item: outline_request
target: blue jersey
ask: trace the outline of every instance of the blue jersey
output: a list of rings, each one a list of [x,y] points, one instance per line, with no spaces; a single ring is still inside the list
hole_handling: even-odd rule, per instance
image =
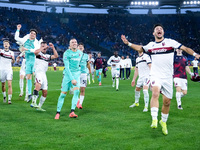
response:
[[[80,64],[83,53],[84,52],[82,52],[79,50],[78,50],[75,52],[70,49],[68,49],[68,50],[64,52],[63,59],[65,67],[64,72],[63,72],[66,77],[67,77],[68,81],[72,81],[74,79],[78,76],[80,76]]]
[[[80,66],[81,66],[81,73],[88,73],[87,65],[88,61],[88,54],[84,53],[83,54],[83,55]]]
[[[30,49],[34,49],[35,48],[34,45],[34,40],[32,40],[28,39],[24,44],[24,47],[29,50],[25,51],[26,64],[27,63],[33,63],[34,65],[35,61],[35,54],[32,52],[30,52]]]

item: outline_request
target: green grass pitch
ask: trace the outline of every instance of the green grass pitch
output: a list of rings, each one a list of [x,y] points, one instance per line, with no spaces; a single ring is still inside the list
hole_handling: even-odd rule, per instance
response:
[[[131,150],[154,149],[162,150],[166,149],[173,150],[183,150],[200,149],[200,98],[199,94],[200,90],[200,83],[196,83],[189,81],[189,85],[188,94],[182,98],[182,102],[183,110],[177,110],[175,96],[172,100],[168,122],[167,121],[169,135],[165,136],[162,133],[160,125],[155,129],[150,129],[151,121],[151,117],[150,112],[144,113],[142,111],[144,107],[143,95],[141,91],[140,106],[136,108],[128,108],[134,101],[134,88],[130,86],[132,80],[120,80],[119,92],[114,90],[116,89],[112,87],[112,82],[110,72],[107,72],[108,76],[102,79],[102,85],[100,88],[95,77],[95,84],[91,83],[86,89],[86,94],[82,110],[75,110],[78,117],[76,119],[68,117],[70,111],[72,95],[67,95],[61,113],[60,120],[54,120],[56,112],[57,102],[60,92],[62,77],[62,71],[54,72],[49,70],[47,73],[49,89],[47,98],[43,106],[43,108],[47,110],[46,112],[39,112],[35,109],[30,107],[30,103],[25,103],[24,98],[19,98],[19,72],[14,72],[13,87],[13,96],[11,105],[5,104],[3,102],[3,97],[0,93],[0,149],[3,150],[59,150],[74,150],[78,149],[83,150]],[[160,104],[162,103],[161,96],[160,97]],[[160,119],[160,109],[159,111],[159,121]],[[131,79],[133,75],[133,71],[131,75]]]

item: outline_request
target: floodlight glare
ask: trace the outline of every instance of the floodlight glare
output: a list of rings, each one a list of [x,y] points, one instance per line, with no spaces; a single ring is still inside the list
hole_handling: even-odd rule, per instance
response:
[[[135,3],[132,1],[131,4],[132,5]]]
[[[155,3],[155,5],[158,5],[159,4],[157,0]]]

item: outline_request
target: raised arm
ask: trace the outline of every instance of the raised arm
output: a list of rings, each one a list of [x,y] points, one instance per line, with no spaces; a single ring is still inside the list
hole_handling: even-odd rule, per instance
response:
[[[122,38],[123,43],[127,45],[133,49],[139,52],[142,52],[143,50],[141,45],[137,45],[129,42],[126,38],[125,35],[121,35],[121,40]]]
[[[15,40],[20,43],[22,44],[23,42],[23,38],[20,38],[19,35],[21,33],[19,33],[22,26],[20,25],[22,24],[18,24],[17,27],[17,29],[15,33]]]
[[[55,59],[58,58],[58,54],[53,44],[51,43],[49,43],[49,45],[52,49],[53,51],[53,55],[51,55],[51,59]]]
[[[190,48],[187,47],[183,45],[179,48],[182,50],[191,55],[192,55],[198,59],[200,58],[200,55],[196,53]]]

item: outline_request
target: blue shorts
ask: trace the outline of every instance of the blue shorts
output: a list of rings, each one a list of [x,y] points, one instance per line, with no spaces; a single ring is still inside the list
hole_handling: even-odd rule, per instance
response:
[[[26,75],[29,74],[33,74],[34,70],[35,72],[34,63],[26,63],[25,66],[25,71]]]
[[[70,90],[71,88],[75,88],[76,87],[80,88],[80,76],[75,77],[75,79],[77,82],[76,86],[75,84],[74,86],[71,81],[70,82],[66,76],[64,76],[62,82],[61,90],[62,92],[66,92]]]
[[[100,72],[101,75],[103,69],[102,68],[97,70],[96,71],[96,76],[98,76]]]

